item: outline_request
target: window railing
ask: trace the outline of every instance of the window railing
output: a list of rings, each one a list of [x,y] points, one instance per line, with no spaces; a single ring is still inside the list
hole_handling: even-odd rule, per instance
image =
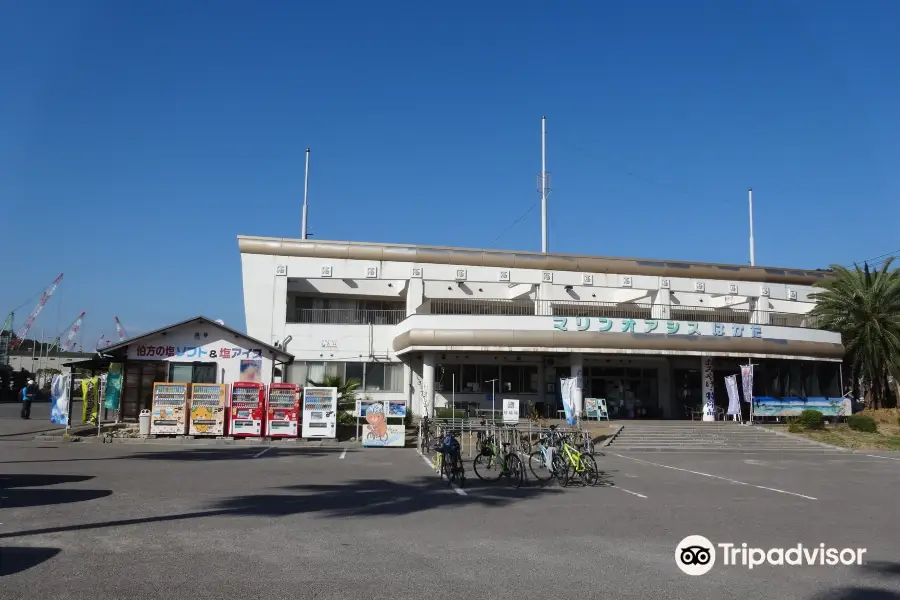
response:
[[[295,310],[292,316],[289,312],[287,322],[293,324],[337,324],[374,325],[396,325],[406,318],[406,310],[369,310],[347,309],[315,309],[301,308]]]
[[[743,324],[757,324],[807,328],[819,328],[819,319],[814,315],[787,313],[774,311],[712,307],[676,305],[654,305],[650,303],[615,303],[598,301],[505,299],[436,299],[428,299],[415,313],[420,314],[447,315],[594,317],[634,319],[653,319],[689,322],[713,322]]]

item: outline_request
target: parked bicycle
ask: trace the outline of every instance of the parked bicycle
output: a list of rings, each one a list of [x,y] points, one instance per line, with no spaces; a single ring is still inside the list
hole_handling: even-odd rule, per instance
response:
[[[457,432],[447,431],[437,444],[434,449],[436,453],[432,463],[438,473],[445,479],[449,485],[456,483],[462,487],[465,482],[465,471],[461,453],[461,446],[456,436]]]
[[[559,455],[553,458],[553,467],[554,475],[563,487],[567,486],[571,479],[577,477],[586,485],[595,486],[600,482],[599,470],[593,456],[576,448],[569,440],[567,436],[563,436]]]
[[[473,470],[480,479],[486,481],[496,481],[503,477],[507,477],[512,485],[517,488],[522,486],[526,479],[524,464],[514,449],[510,449],[511,443],[502,442],[502,450],[493,436],[488,436],[482,444],[479,453],[473,461]]]

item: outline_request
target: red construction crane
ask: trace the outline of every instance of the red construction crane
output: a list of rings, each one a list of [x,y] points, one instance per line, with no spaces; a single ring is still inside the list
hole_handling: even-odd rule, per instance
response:
[[[72,325],[69,331],[65,341],[61,348],[62,351],[68,351],[74,338],[76,334],[80,328],[84,317],[87,312],[82,312],[77,318]]]
[[[10,349],[18,348],[24,341],[35,320],[52,295],[63,278],[62,272],[50,285],[44,292],[38,304],[29,316],[23,327],[17,332],[16,337],[10,345]]]
[[[117,334],[120,342],[125,340],[127,338],[126,333],[119,320],[117,316],[114,316]]]

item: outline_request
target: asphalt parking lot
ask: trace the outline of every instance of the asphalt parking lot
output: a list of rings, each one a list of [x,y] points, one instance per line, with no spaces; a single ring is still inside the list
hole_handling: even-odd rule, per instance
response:
[[[3,506],[0,516],[0,587],[7,598],[170,598],[184,595],[196,599],[260,597],[377,598],[466,597],[519,598],[732,598],[900,599],[898,480],[900,461],[848,454],[753,457],[674,454],[608,455],[599,459],[607,485],[596,488],[484,485],[471,478],[460,492],[445,485],[414,450],[345,448],[173,447],[139,445],[0,441],[0,484]],[[690,577],[676,568],[675,544],[690,534],[757,547],[825,546],[868,548],[863,566],[717,567],[704,576]]]

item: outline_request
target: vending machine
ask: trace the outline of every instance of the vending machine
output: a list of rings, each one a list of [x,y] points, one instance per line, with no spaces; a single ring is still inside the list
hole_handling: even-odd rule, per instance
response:
[[[305,387],[303,393],[302,438],[336,438],[337,388],[333,387]]]
[[[297,384],[287,383],[274,383],[269,386],[266,432],[270,437],[297,437],[299,433],[298,427],[300,419],[300,389]]]
[[[226,406],[226,384],[206,384],[194,383],[192,385],[189,434],[197,436],[223,436],[225,428]]]
[[[230,435],[237,437],[245,437],[260,436],[264,435],[265,409],[265,387],[262,383],[248,382],[234,382],[232,386],[230,420]]]
[[[187,401],[188,383],[169,383],[155,382],[153,386],[153,399],[151,415],[150,435],[185,435],[187,428]]]

